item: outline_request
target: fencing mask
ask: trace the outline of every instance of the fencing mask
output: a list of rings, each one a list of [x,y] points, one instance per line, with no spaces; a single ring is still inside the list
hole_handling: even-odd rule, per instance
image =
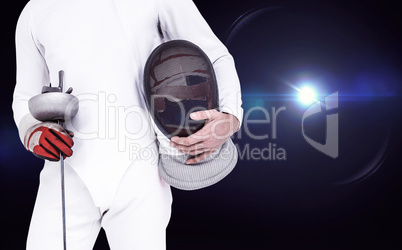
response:
[[[173,136],[187,136],[202,128],[203,122],[191,120],[189,114],[196,111],[211,109],[217,109],[218,105],[218,94],[216,81],[213,68],[208,58],[202,50],[194,44],[184,40],[175,40],[164,43],[155,49],[150,56],[146,64],[144,77],[145,85],[145,90],[156,124],[161,131],[169,138]]]
[[[174,136],[186,137],[194,133],[203,127],[204,121],[194,121],[188,116],[193,112],[203,110],[218,109],[218,90],[213,67],[208,57],[197,45],[185,40],[173,40],[161,44],[153,50],[146,63],[144,74],[144,87],[148,108],[156,125],[155,129],[160,150],[159,174],[170,185],[183,190],[192,190],[209,186],[223,179],[233,169],[237,162],[237,151],[230,137],[219,149],[202,161],[193,165],[186,165],[185,161],[190,157],[178,151],[169,145],[169,139]]]

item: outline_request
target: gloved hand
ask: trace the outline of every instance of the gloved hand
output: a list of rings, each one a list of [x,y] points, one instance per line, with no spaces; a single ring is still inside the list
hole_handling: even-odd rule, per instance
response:
[[[29,128],[26,133],[24,139],[24,145],[26,149],[32,152],[36,156],[42,159],[53,161],[60,161],[60,153],[62,153],[63,158],[71,156],[73,152],[71,149],[74,143],[72,139],[73,133],[65,130],[62,126],[56,123],[52,122],[43,122]]]

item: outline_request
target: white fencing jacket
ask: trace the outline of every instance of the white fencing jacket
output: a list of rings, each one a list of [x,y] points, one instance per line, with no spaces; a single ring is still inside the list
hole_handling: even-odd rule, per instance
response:
[[[110,206],[115,191],[128,166],[140,157],[154,157],[157,165],[157,156],[148,156],[147,146],[155,144],[155,133],[144,103],[143,78],[144,65],[152,50],[162,42],[175,39],[185,39],[198,45],[205,51],[213,64],[217,78],[220,100],[220,110],[235,115],[241,122],[242,116],[240,85],[232,57],[225,47],[213,33],[191,0],[31,0],[21,13],[16,30],[17,76],[13,105],[14,117],[22,140],[28,127],[38,122],[29,115],[28,100],[32,97],[41,93],[42,87],[50,83],[54,86],[58,85],[58,70],[64,70],[65,76],[64,89],[73,88],[73,93],[80,100],[78,113],[71,122],[66,123],[66,128],[75,133],[74,155],[65,161],[72,166],[87,186],[97,206]],[[45,164],[55,164],[46,161]]]

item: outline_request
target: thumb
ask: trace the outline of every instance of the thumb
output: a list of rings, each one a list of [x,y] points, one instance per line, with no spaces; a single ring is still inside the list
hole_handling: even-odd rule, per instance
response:
[[[214,110],[203,110],[205,111],[200,111],[194,112],[190,114],[191,119],[195,120],[199,120],[212,119],[213,114],[212,114]]]
[[[74,137],[74,133],[72,131],[65,129],[65,130],[69,136],[73,138]]]

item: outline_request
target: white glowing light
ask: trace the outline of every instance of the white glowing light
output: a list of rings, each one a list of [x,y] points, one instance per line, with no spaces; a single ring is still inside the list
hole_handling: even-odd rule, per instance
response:
[[[307,86],[305,86],[299,90],[299,99],[301,103],[306,104],[310,104],[319,100],[316,99],[316,92],[311,87]]]

